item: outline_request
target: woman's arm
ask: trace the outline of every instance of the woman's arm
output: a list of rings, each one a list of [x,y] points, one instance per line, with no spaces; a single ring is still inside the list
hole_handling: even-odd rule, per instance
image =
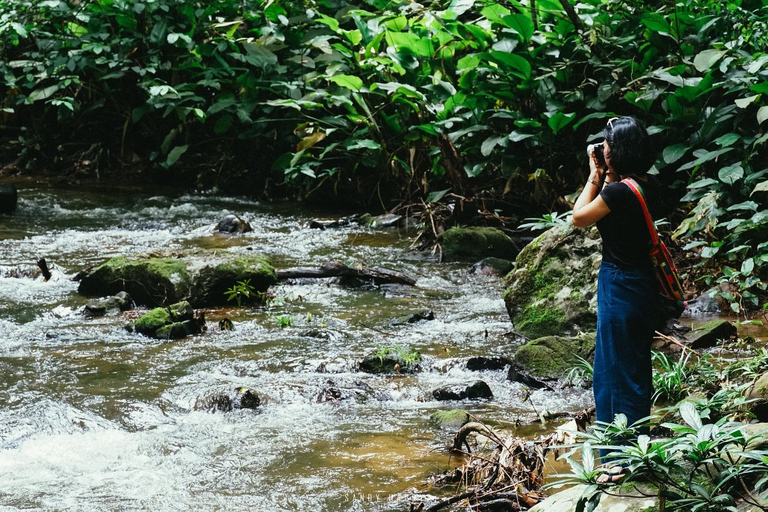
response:
[[[600,170],[594,152],[590,151],[590,176],[585,186],[575,204],[573,210],[572,222],[575,227],[586,227],[595,223],[611,212],[608,206],[599,194],[603,180],[603,171]],[[607,176],[605,182],[611,182]]]

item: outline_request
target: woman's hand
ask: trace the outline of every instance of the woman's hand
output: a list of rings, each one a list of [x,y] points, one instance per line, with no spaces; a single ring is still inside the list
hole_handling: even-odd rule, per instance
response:
[[[593,180],[599,183],[603,183],[605,170],[601,167],[594,150],[594,145],[589,145],[587,148],[587,152],[589,156],[590,176],[589,180]]]

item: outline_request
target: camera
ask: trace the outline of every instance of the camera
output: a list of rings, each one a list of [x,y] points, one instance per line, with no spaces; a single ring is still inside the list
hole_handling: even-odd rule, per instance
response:
[[[595,156],[600,167],[606,167],[606,163],[603,150],[604,148],[602,142],[590,145],[588,149],[590,153],[594,153]]]

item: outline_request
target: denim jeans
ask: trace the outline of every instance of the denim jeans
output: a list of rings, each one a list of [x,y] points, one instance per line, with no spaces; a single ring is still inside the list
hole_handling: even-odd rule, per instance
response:
[[[594,363],[593,388],[597,421],[609,423],[620,413],[626,415],[629,425],[650,415],[653,388],[650,348],[656,324],[658,293],[653,267],[621,267],[604,261],[599,269],[597,297],[598,301],[596,345]],[[606,460],[611,450],[600,450],[601,459]]]

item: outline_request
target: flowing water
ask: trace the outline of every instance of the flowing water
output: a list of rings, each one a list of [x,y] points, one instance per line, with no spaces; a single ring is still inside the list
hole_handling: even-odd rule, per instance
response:
[[[518,344],[502,302],[502,279],[470,273],[468,264],[444,264],[408,249],[415,233],[392,229],[374,231],[357,226],[322,231],[309,228],[313,213],[241,199],[210,196],[156,197],[141,194],[70,191],[31,186],[21,189],[18,212],[0,218],[0,400],[0,510],[261,510],[280,511],[405,510],[420,494],[432,492],[424,482],[428,475],[455,467],[445,448],[455,432],[437,428],[428,420],[432,412],[460,407],[494,424],[510,427],[543,411],[577,411],[592,403],[588,390],[527,391],[521,384],[508,381],[504,371],[468,372],[465,362],[470,356],[510,356]],[[207,311],[208,332],[177,341],[157,341],[125,330],[138,311],[86,320],[80,313],[88,299],[78,295],[74,275],[113,256],[200,248],[239,254],[267,253],[278,267],[317,266],[332,259],[406,272],[418,278],[417,286],[389,285],[367,289],[345,287],[327,279],[305,279],[273,287],[270,307],[221,308]],[[423,354],[423,371],[415,375],[371,375],[357,371],[357,362],[379,347],[408,347]],[[263,400],[260,409],[213,414],[194,410],[196,398],[242,386],[254,388]],[[480,378],[494,391],[492,401],[434,402],[430,391],[442,385],[467,382]],[[249,220],[255,231],[237,237],[213,234],[215,222],[231,211]],[[329,386],[350,390],[368,386],[367,398],[318,401]],[[31,270],[40,256],[53,266],[53,278],[47,283],[40,277],[10,277],[18,269]],[[393,318],[424,310],[434,311],[435,320],[392,326]],[[235,330],[219,330],[218,319],[231,318]],[[519,428],[522,435],[539,434],[542,427]]]

